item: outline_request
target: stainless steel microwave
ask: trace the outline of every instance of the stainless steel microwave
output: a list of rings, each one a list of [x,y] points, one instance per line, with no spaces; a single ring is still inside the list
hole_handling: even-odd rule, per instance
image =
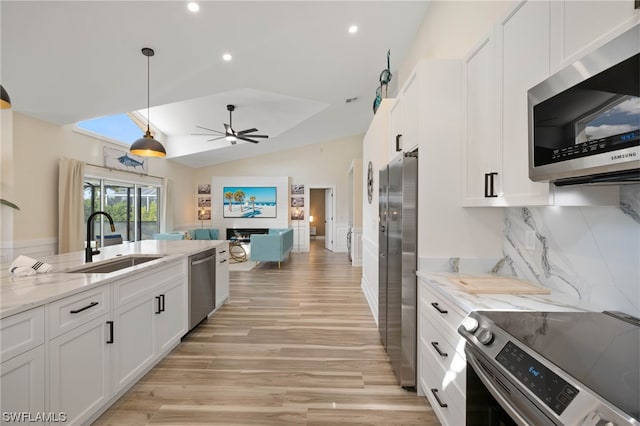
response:
[[[558,185],[593,183],[617,183],[640,182],[640,26],[637,25],[581,59],[558,72],[528,91],[529,155],[529,175],[531,180],[553,182]]]

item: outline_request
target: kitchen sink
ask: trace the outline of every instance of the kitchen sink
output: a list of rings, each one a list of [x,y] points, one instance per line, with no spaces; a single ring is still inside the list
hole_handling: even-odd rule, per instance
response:
[[[163,257],[164,256],[146,255],[130,255],[128,256],[120,257],[95,263],[68,271],[71,273],[108,273],[131,267],[155,260]]]

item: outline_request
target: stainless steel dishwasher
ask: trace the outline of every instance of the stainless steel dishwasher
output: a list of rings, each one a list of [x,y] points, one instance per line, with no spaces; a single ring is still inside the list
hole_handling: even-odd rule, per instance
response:
[[[215,308],[215,279],[216,257],[216,249],[213,248],[189,257],[189,293],[188,297],[189,303],[189,330],[192,329],[208,316]]]

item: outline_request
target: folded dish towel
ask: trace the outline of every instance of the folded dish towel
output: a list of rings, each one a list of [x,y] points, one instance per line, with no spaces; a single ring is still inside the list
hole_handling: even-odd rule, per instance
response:
[[[52,265],[30,258],[26,256],[21,255],[14,260],[9,269],[10,273],[16,276],[25,276],[34,275],[37,273],[44,273],[48,272],[52,269]]]

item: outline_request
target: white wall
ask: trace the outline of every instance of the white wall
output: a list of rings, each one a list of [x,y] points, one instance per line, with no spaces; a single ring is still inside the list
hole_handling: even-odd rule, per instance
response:
[[[348,226],[348,189],[348,179],[349,167],[354,159],[362,158],[362,135],[348,137],[293,149],[196,169],[194,175],[194,182],[199,183],[210,182],[213,176],[243,176],[256,178],[255,182],[260,182],[262,177],[266,180],[276,177],[289,176],[289,184],[305,184],[305,203],[309,202],[309,187],[335,187],[336,212],[335,225],[336,230],[335,251],[346,252],[346,237]],[[299,225],[301,229],[301,251],[308,251],[308,208],[305,208],[305,220],[299,224],[295,221],[289,221],[287,226],[297,229]],[[194,189],[192,205],[195,213],[197,203]],[[289,190],[285,199],[289,200]]]

